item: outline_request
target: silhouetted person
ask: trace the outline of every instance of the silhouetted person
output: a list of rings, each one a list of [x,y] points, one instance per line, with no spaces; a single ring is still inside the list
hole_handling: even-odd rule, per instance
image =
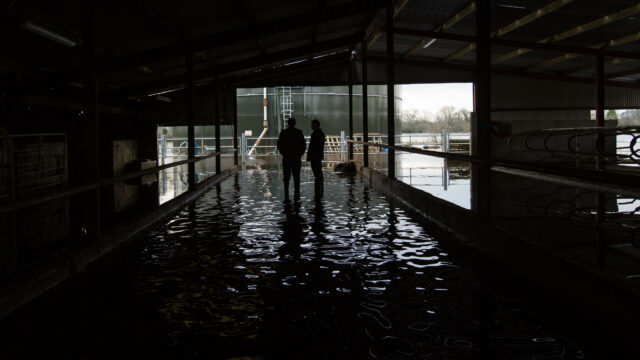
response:
[[[320,123],[317,119],[311,120],[311,128],[313,129],[307,154],[307,161],[309,161],[315,178],[315,186],[316,196],[322,195],[323,185],[322,163],[324,156],[325,135],[320,127]]]
[[[294,197],[300,197],[300,179],[301,159],[306,149],[306,143],[302,131],[295,127],[296,121],[293,117],[288,120],[288,127],[280,132],[277,144],[277,148],[283,158],[283,169],[285,193],[285,199],[288,199],[289,195],[289,186],[290,178],[293,174],[294,184]]]

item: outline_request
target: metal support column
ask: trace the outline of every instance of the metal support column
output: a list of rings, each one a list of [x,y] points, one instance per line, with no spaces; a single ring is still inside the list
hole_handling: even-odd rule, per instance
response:
[[[362,111],[363,123],[362,127],[363,135],[363,142],[369,142],[368,133],[368,96],[367,85],[368,87],[367,78],[367,42],[366,37],[363,40],[361,48],[362,50]],[[368,146],[363,145],[363,167],[369,167],[369,157]]]
[[[388,111],[387,118],[387,143],[391,146],[395,146],[395,96],[394,87],[395,83],[394,64],[394,33],[393,29],[394,17],[394,13],[395,9],[393,5],[393,1],[388,0],[386,9],[387,21],[386,31],[387,45],[387,107]],[[391,148],[388,149],[387,164],[388,172],[387,174],[389,178],[395,178],[395,150]]]
[[[100,180],[100,161],[99,122],[97,109],[98,103],[96,46],[95,35],[95,6],[93,0],[84,0],[83,5],[83,25],[82,34],[83,50],[85,58],[84,79],[83,89],[84,95],[83,111],[84,115],[84,157],[83,182],[92,183]],[[85,211],[82,216],[86,234],[89,240],[99,242],[101,238],[101,215],[100,188],[87,193],[86,199],[83,203]]]
[[[221,121],[220,112],[220,79],[216,77],[215,82],[214,109],[215,131],[215,136],[216,150],[217,154],[215,158],[216,163],[215,168],[216,174],[221,174],[221,148],[220,125],[220,119]]]
[[[490,176],[489,161],[491,157],[490,149],[491,135],[491,77],[490,12],[490,1],[477,1],[476,26],[477,41],[476,60],[477,64],[475,76],[474,95],[475,115],[472,130],[475,134],[472,146],[472,154],[486,160],[483,164],[472,164],[472,209],[479,215],[483,217],[489,217],[491,212],[490,195]]]
[[[605,127],[605,88],[604,84],[605,80],[604,73],[604,58],[603,54],[598,54],[596,61],[596,92],[596,127]],[[597,154],[596,161],[596,165],[598,169],[604,169],[604,162],[605,148],[604,137],[602,133],[598,132],[596,143],[596,150]]]
[[[188,132],[188,159],[195,159],[195,131],[194,127],[195,119],[195,98],[194,75],[193,54],[189,51],[186,55],[186,66],[187,68],[185,81],[186,103],[186,112]],[[195,178],[195,162],[188,163],[188,184],[190,190],[194,189],[196,183]]]
[[[595,87],[596,99],[596,126],[600,128],[605,126],[605,93],[604,58],[603,53],[597,54],[595,75],[596,82]],[[598,191],[597,198],[597,241],[596,248],[597,258],[596,260],[599,267],[604,268],[605,264],[606,246],[607,242],[604,232],[600,225],[605,218],[605,210],[606,197],[604,193]],[[595,145],[596,155],[596,169],[603,170],[605,166],[605,139],[603,133],[598,132]]]
[[[233,110],[233,120],[232,118],[233,124],[233,138],[234,160],[234,165],[238,166],[238,133],[237,110],[237,89],[233,88],[233,98],[232,102],[233,106],[232,112]]]
[[[353,133],[353,63],[349,60],[349,83],[348,87],[349,97],[349,113],[348,134],[348,139],[352,141],[354,140]],[[348,143],[348,159],[349,161],[353,160],[353,143]]]

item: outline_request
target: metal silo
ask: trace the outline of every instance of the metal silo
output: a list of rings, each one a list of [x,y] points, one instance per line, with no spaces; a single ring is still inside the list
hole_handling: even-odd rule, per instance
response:
[[[243,88],[237,90],[238,118],[238,129],[240,133],[250,129],[253,137],[258,137],[264,130],[263,121],[265,103],[268,129],[263,145],[274,145],[273,138],[277,137],[281,129],[286,126],[286,119],[291,116],[296,118],[298,127],[308,136],[311,132],[310,123],[311,119],[318,119],[326,136],[340,136],[341,131],[348,132],[348,86],[314,86],[312,87],[274,87],[266,88],[266,103],[264,100],[265,88]],[[387,134],[387,106],[386,85],[369,85],[368,90],[369,122],[369,134]],[[354,133],[362,133],[362,109],[361,86],[354,86]],[[396,86],[396,133],[398,133],[400,123],[399,116],[402,104],[401,95],[401,86]]]

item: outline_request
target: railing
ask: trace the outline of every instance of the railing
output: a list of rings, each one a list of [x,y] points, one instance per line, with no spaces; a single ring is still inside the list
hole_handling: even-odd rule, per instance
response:
[[[433,148],[442,148],[443,144],[448,144],[448,149],[469,153],[469,133],[458,133],[450,134],[444,132],[440,134],[426,134],[396,135],[396,142],[403,145]],[[254,147],[261,150],[250,156],[271,156],[277,154],[277,137],[263,137],[261,144],[255,145],[259,138],[242,135],[237,138],[239,146],[239,155],[248,155],[250,148]],[[188,151],[188,139],[183,137],[169,138],[163,136],[158,139],[158,150],[159,158],[186,156]],[[347,152],[347,136],[343,130],[340,136],[326,136],[337,141],[326,141],[324,154],[340,154],[342,158]],[[196,154],[205,154],[216,149],[215,142],[215,137],[196,137],[194,147]],[[221,137],[221,149],[228,149],[233,148],[233,137]],[[370,134],[371,143],[383,144],[387,138],[387,135],[375,134]],[[362,154],[362,146],[354,146],[354,154]],[[355,140],[362,139],[362,134],[354,134]],[[305,141],[309,146],[310,136],[305,136]],[[178,146],[167,146],[169,143],[178,143]]]
[[[593,169],[570,168],[558,166],[551,164],[542,165],[516,161],[493,160],[476,156],[447,152],[441,152],[407,147],[348,140],[348,142],[365,146],[373,146],[445,159],[465,161],[472,164],[485,166],[493,172],[514,175],[573,188],[580,188],[587,192],[597,195],[597,200],[594,204],[583,206],[575,206],[564,213],[564,217],[572,219],[579,225],[588,226],[595,225],[598,231],[605,231],[610,238],[618,238],[631,244],[636,248],[640,249],[640,196],[640,177],[624,172],[604,171]],[[552,193],[547,203],[537,205],[542,207],[545,216],[557,215],[565,202],[554,200]],[[628,204],[639,204],[631,210],[606,212],[607,204],[614,199],[623,199]],[[600,267],[604,266],[604,249],[600,246],[597,250],[598,263]],[[601,244],[612,244],[608,241],[599,240]]]
[[[163,135],[157,139],[158,145],[157,153],[159,160],[169,157],[173,157],[188,156],[188,138],[167,138]],[[215,137],[197,137],[194,139],[195,143],[194,149],[196,155],[206,155],[212,152],[216,151],[215,141]],[[221,137],[221,150],[230,149],[234,149],[233,141],[233,137]],[[168,141],[172,143],[178,142],[178,146],[167,146]],[[228,145],[223,144],[227,141],[229,141]]]
[[[66,138],[65,134],[41,134],[11,135],[3,131],[0,140],[3,144],[1,152],[3,160],[0,166],[0,203],[11,204],[31,198],[38,198],[67,187],[67,159]],[[7,222],[0,221],[0,269],[5,260],[5,267],[12,267],[16,265],[15,258],[24,261],[39,249],[52,244],[67,236],[69,231],[68,203],[64,200],[52,201],[41,204],[35,209],[6,216]]]
[[[401,135],[395,135],[396,144],[401,145],[419,146],[424,149],[441,149],[445,146],[456,152],[464,152],[468,153],[470,149],[470,133],[450,133],[445,130],[441,134],[432,133]]]
[[[39,193],[38,197],[30,198],[24,197],[18,202],[17,194],[15,190],[14,181],[8,181],[6,200],[4,204],[0,204],[0,218],[11,220],[6,224],[10,230],[8,244],[0,244],[5,248],[13,249],[8,253],[0,254],[10,259],[4,259],[4,265],[0,267],[0,277],[8,276],[18,268],[54,255],[56,249],[49,249],[31,262],[19,263],[18,267],[16,259],[18,255],[15,251],[18,239],[15,238],[16,216],[19,212],[37,207],[56,200],[61,200],[97,190],[118,183],[148,175],[158,173],[166,169],[197,162],[224,154],[235,153],[235,151],[213,152],[196,158],[177,161],[138,171],[123,174],[119,176],[104,178],[94,182],[69,188],[65,182],[64,187],[55,189],[55,192],[49,191]],[[12,180],[16,164],[13,161],[15,154],[21,150],[12,146],[11,136],[0,129],[3,153],[6,159],[0,162],[0,167],[2,178]],[[59,250],[66,249],[67,245],[63,244]],[[66,162],[66,149],[64,159]],[[0,265],[3,265],[1,260]]]
[[[541,161],[561,160],[578,161],[595,161],[602,162],[612,165],[628,164],[635,165],[640,165],[640,127],[583,127],[581,128],[570,128],[544,129],[524,132],[512,135],[508,140],[509,150],[514,153],[533,153],[538,155]]]

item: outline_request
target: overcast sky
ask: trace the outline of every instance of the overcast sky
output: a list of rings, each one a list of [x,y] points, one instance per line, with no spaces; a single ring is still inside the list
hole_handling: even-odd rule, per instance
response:
[[[402,85],[402,96],[403,100],[402,105],[403,112],[414,109],[420,112],[425,110],[435,114],[441,107],[449,105],[453,106],[457,109],[464,108],[471,111],[473,107],[473,96],[472,83],[449,83],[447,84],[428,84],[406,85]]]

